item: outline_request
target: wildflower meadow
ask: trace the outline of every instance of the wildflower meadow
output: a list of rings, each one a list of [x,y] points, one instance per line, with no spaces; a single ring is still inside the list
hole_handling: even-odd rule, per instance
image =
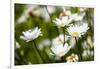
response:
[[[15,24],[14,22],[14,43],[15,43],[14,48],[14,55],[15,65],[22,65],[39,64],[43,64],[62,63],[70,63],[81,62],[90,61],[94,61],[94,10],[93,8],[83,7],[65,6],[44,5],[27,4],[15,4],[14,7],[15,7],[14,12],[15,10],[14,15],[15,19],[14,20]]]

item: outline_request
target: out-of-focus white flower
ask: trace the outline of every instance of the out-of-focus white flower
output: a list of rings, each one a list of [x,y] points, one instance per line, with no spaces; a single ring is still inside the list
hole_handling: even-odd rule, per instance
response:
[[[46,9],[47,8],[42,8],[41,14],[41,18],[42,16],[47,23],[50,19],[49,14]]]
[[[75,14],[71,14],[70,18],[74,19],[72,20],[75,21],[81,21],[85,15],[85,13],[77,14],[79,13],[73,13]]]
[[[71,15],[71,11],[69,10],[65,10],[67,9],[63,8],[63,12],[61,14],[60,12],[60,17],[66,16],[70,16]]]
[[[55,7],[51,6],[47,6],[47,7],[42,8],[41,15],[44,19],[46,22],[50,21],[50,15],[55,12],[56,8],[55,10]],[[46,10],[46,8],[47,8],[47,9]],[[40,11],[39,10],[39,12],[40,12]]]
[[[22,14],[22,16],[16,21],[19,23],[25,22],[26,20],[26,19],[30,16],[26,14]]]
[[[89,44],[90,48],[93,48],[93,42],[91,37],[89,36],[87,39],[87,43]]]
[[[46,39],[44,40],[38,44],[38,49],[42,51],[43,50],[45,46],[50,46],[50,42],[51,43],[49,39]]]
[[[26,20],[29,16],[30,11],[33,15],[43,17],[45,21],[49,21],[50,19],[49,14],[48,13],[49,12],[51,14],[55,11],[55,7],[49,6],[47,6],[47,9],[46,11],[46,8],[45,7],[41,7],[37,5],[27,5],[24,12],[20,18],[18,20],[19,23],[26,21]],[[49,11],[47,12],[47,11],[48,10]]]
[[[55,18],[57,19],[53,21],[58,27],[59,28],[66,26],[73,20],[71,19],[67,16],[65,16],[60,18]]]
[[[33,15],[42,17],[47,21],[50,19],[48,14],[45,8],[41,7],[37,5],[26,5],[25,9],[22,15],[21,16],[17,21],[19,23],[21,23],[27,20],[27,19],[30,15],[29,16],[30,11]],[[50,10],[49,8],[48,10]]]
[[[63,11],[60,15],[60,17],[67,16],[72,20],[75,21],[81,21],[85,15],[85,12],[79,13],[71,13],[71,11],[69,10],[65,10],[67,9],[63,8]]]
[[[20,36],[21,39],[26,40],[26,42],[28,42],[37,38],[40,36],[42,36],[41,29],[40,30],[37,26],[35,29],[31,29],[27,31],[23,32],[23,36]]]
[[[79,11],[82,12],[86,11],[88,9],[86,8],[78,8]]]
[[[17,49],[21,47],[19,43],[16,41],[16,45],[15,45]]]
[[[82,54],[82,56],[85,60],[85,58],[89,58],[89,57],[94,55],[94,52],[88,49],[86,50],[84,50]]]
[[[83,57],[87,57],[87,51],[85,49],[82,54]]]
[[[51,6],[47,6],[47,9],[50,14],[54,13],[56,9],[55,7]]]
[[[67,45],[69,44],[65,43],[63,47],[63,44],[55,45],[52,46],[51,49],[53,53],[57,56],[61,57],[64,56],[70,49],[72,47]]]
[[[64,44],[64,46],[63,46],[63,43],[64,43],[64,38],[63,35],[61,35],[57,37],[53,40],[53,42],[52,42],[52,47],[51,47],[52,52],[54,53],[56,56],[61,57],[65,55],[71,49],[71,46],[68,46],[68,44],[66,43]],[[66,38],[65,38],[66,39]],[[66,40],[65,40],[66,41]]]
[[[83,41],[82,44],[83,49],[90,49],[94,47],[93,44],[92,38],[89,36],[88,36],[86,41]]]
[[[92,51],[90,53],[92,57],[94,55],[94,51]]]
[[[71,55],[66,58],[67,62],[77,62],[79,60],[78,55],[72,53]]]
[[[73,37],[81,37],[81,35],[84,35],[87,31],[89,28],[87,24],[88,23],[84,23],[81,25],[73,25],[68,28],[67,29],[67,30],[70,36],[71,35]]]
[[[29,16],[29,13],[32,12],[32,14],[39,15],[41,14],[38,12],[41,12],[37,10],[38,6],[34,5],[27,5],[26,4],[25,9],[22,15],[20,15],[22,16],[18,18],[17,22],[20,23],[25,22]]]
[[[26,8],[24,13],[28,15],[29,15],[30,11],[33,15],[37,16],[40,16],[41,14],[42,8],[41,8],[37,5],[26,5]]]
[[[42,41],[42,44],[46,46],[50,46],[50,42],[51,43],[49,39],[46,39]]]
[[[83,49],[88,49],[90,47],[88,46],[86,41],[83,41],[82,44]]]
[[[43,51],[44,47],[44,45],[40,43],[38,45],[38,49],[41,51]]]

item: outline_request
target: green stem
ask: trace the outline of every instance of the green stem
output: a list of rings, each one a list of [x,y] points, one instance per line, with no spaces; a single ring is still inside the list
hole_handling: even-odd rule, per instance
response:
[[[63,47],[65,44],[65,27],[63,27],[64,39]]]
[[[52,18],[48,10],[47,6],[45,6],[45,7],[50,19],[50,22],[53,23],[52,20]],[[57,32],[59,35],[59,30],[57,28]]]
[[[36,49],[39,56],[44,63],[44,59],[43,59],[41,54],[40,53],[39,49],[38,49],[36,44],[34,39],[33,41],[35,48]]]
[[[45,49],[44,52],[50,63],[53,62],[50,58]]]
[[[77,40],[77,38],[75,37],[77,49],[78,51],[77,52],[79,56],[79,61],[83,60],[82,59],[81,55],[80,51],[81,53]]]
[[[49,16],[51,22],[52,24],[52,19],[49,13],[47,6],[45,6],[47,12]]]

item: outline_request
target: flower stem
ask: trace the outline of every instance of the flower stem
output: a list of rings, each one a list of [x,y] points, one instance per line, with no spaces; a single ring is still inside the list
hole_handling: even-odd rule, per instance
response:
[[[52,19],[52,18],[48,10],[47,6],[45,6],[45,8],[49,16],[51,24],[52,22],[53,24]],[[59,30],[57,28],[57,32],[59,35]]]
[[[79,61],[83,60],[82,59],[81,55],[80,51],[81,53],[77,40],[77,38],[75,37],[77,49],[78,51],[77,52],[79,56]]]
[[[44,52],[50,63],[53,62],[50,58],[45,49]]]
[[[49,16],[51,22],[52,24],[52,19],[50,14],[49,13],[47,6],[45,6],[47,12]]]
[[[40,53],[39,49],[38,49],[36,44],[34,39],[33,41],[35,48],[36,49],[39,56],[44,63],[44,59],[43,59],[41,54]]]

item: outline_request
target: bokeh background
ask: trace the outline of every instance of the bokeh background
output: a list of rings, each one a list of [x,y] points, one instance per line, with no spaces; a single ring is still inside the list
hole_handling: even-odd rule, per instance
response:
[[[50,54],[51,50],[50,49],[52,39],[58,36],[59,35],[59,31],[57,27],[57,25],[56,27],[52,21],[53,20],[58,17],[59,17],[59,15],[62,11],[62,7],[64,6],[55,6],[39,5],[19,4],[15,4],[15,8],[14,12],[15,18],[15,33],[14,31],[15,35],[15,43],[14,47],[15,51],[15,65],[20,65],[37,64],[41,64],[54,63],[58,63],[67,62],[65,61],[59,61],[58,58],[55,57]],[[83,19],[84,22],[85,20],[88,24],[90,28],[86,34],[78,40],[78,42],[80,46],[80,52],[82,56],[82,60],[80,61],[93,61],[94,59],[94,44],[93,46],[94,40],[94,9],[92,8],[86,8],[84,7],[86,10],[84,11],[86,14]],[[37,38],[35,41],[40,53],[42,56],[43,60],[41,60],[41,59],[37,53],[37,50],[35,48],[33,43],[32,42],[28,42],[28,43],[21,39],[20,38],[21,34],[22,36],[22,32],[36,27],[37,26],[42,29],[40,30],[43,32],[43,36]],[[65,8],[69,10],[73,13],[79,13],[79,9],[83,7],[72,7],[65,6]],[[75,41],[73,39],[69,39],[68,42],[69,44],[73,44]],[[73,49],[75,50],[75,48],[74,48],[72,49],[68,52],[66,56],[70,55],[73,51]]]

